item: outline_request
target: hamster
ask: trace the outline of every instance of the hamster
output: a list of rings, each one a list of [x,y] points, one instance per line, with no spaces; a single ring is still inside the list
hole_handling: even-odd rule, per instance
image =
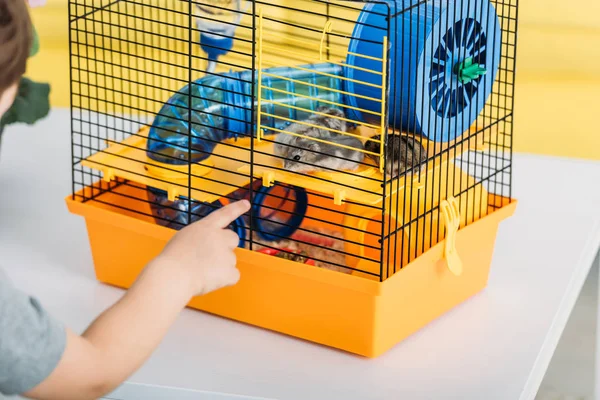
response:
[[[342,111],[337,109],[323,107],[319,107],[316,111],[327,115],[313,114],[302,122],[343,132],[347,131],[346,122],[342,119],[344,115]],[[302,135],[327,140],[336,136],[344,136],[336,132],[307,125],[295,122],[288,126],[284,131]],[[295,142],[303,138],[295,135],[285,133],[281,133],[277,135],[275,142],[275,155],[284,156],[288,153],[288,145],[295,145]]]
[[[332,142],[350,147],[356,148],[356,150],[340,147],[330,143],[324,143],[309,139],[299,138],[294,144],[299,148],[289,148],[284,161],[284,169],[297,172],[325,171],[336,170],[340,171],[347,170],[356,170],[364,158],[364,153],[358,150],[363,148],[362,142],[358,139],[353,137],[340,135]]]
[[[393,179],[403,174],[412,168],[412,173],[419,174],[421,166],[426,162],[428,157],[427,152],[419,140],[411,136],[393,134],[388,136],[388,142],[386,150],[386,163],[385,168],[387,176]],[[380,143],[368,140],[365,144],[365,150],[371,152],[378,154],[380,153]],[[368,153],[365,155],[379,163],[380,158]],[[380,141],[382,136],[376,135],[371,138]]]
[[[323,127],[343,132],[347,132],[347,125],[342,111],[334,108],[321,107],[316,110],[325,115],[313,114],[303,122],[309,123],[317,126],[310,126],[299,123],[293,123],[285,131],[307,136],[303,137],[285,133],[278,134],[275,140],[274,154],[284,159],[284,168],[289,171],[302,172],[307,172],[332,169],[337,170],[356,170],[364,158],[364,153],[360,151],[364,149],[362,142],[357,138],[329,130],[319,128]],[[334,145],[339,144],[357,149],[354,150]],[[311,137],[320,140],[312,140]]]

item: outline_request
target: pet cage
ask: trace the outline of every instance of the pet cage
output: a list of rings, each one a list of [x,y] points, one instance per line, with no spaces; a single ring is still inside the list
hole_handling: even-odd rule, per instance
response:
[[[98,280],[126,289],[177,230],[235,199],[248,198],[253,208],[229,226],[239,235],[238,264],[242,278],[237,285],[191,300],[191,307],[367,356],[376,357],[436,317],[485,288],[499,222],[513,213],[516,202],[511,196],[513,102],[518,0],[385,0],[373,1],[317,0],[168,0],[132,1],[69,0],[69,11],[73,176],[73,194],[66,199],[71,212],[85,216]]]

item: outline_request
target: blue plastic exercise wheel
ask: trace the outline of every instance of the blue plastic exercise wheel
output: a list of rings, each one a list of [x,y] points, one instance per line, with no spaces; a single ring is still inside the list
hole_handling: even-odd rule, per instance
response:
[[[382,71],[382,62],[372,58],[382,58],[383,46],[372,42],[382,43],[384,36],[389,35],[389,53],[390,67],[388,109],[389,124],[395,128],[417,133],[437,142],[446,142],[455,139],[469,128],[483,109],[493,88],[501,57],[501,27],[494,7],[489,1],[473,0],[430,0],[387,0],[386,3],[368,3],[363,9],[357,21],[349,47],[348,65],[362,68],[346,67],[345,75],[352,79],[381,86],[381,76],[363,69]],[[346,90],[359,95],[380,99],[382,89],[350,81]],[[369,111],[380,111],[380,103],[363,97],[347,96],[347,104]],[[378,116],[371,113],[358,111],[354,117],[367,122],[379,123]],[[388,31],[387,15],[391,17]],[[355,53],[365,55],[371,58],[362,57]]]
[[[174,201],[168,200],[166,191],[149,187],[148,194],[151,210],[157,224],[173,229],[179,230],[191,223],[198,221],[224,205],[219,201],[213,202],[212,204],[194,201],[191,201],[185,197],[180,197]],[[242,216],[230,223],[229,228],[237,234],[240,240],[238,246],[243,248],[246,240],[246,225]],[[191,206],[191,218],[189,218],[190,213],[187,213]]]

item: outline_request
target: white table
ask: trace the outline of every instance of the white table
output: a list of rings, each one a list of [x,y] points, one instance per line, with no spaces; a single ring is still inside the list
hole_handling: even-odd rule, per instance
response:
[[[514,216],[503,223],[498,236],[489,285],[485,291],[432,323],[378,359],[370,360],[192,310],[184,311],[150,360],[131,378],[131,382],[170,386],[205,391],[290,400],[323,399],[457,399],[494,400],[533,399],[559,338],[600,245],[600,163],[526,155],[514,155],[514,196],[521,201]],[[69,121],[67,110],[57,110],[46,120],[33,128],[21,127],[8,130],[4,139],[0,167],[0,263],[19,287],[40,299],[49,310],[75,330],[82,331],[96,316],[119,298],[124,291],[95,282],[84,220],[67,212],[63,198],[70,193]],[[180,398],[216,398],[208,394]],[[132,387],[124,386],[119,393],[124,393]]]

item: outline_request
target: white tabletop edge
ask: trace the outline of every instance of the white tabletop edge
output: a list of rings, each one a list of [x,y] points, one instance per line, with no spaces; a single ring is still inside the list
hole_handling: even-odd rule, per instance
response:
[[[596,223],[594,227],[593,234],[589,237],[585,246],[585,250],[577,264],[576,272],[568,284],[569,288],[566,292],[560,304],[560,307],[545,338],[542,346],[519,400],[530,400],[535,398],[558,343],[575,304],[577,300],[591,268],[600,250],[600,223]]]

